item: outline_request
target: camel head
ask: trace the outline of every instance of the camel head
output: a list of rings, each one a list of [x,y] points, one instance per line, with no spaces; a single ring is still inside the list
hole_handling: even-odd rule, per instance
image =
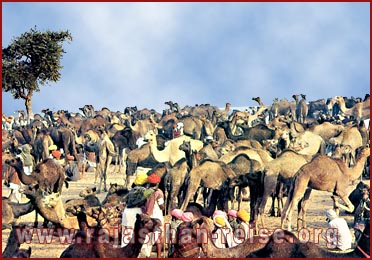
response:
[[[144,141],[150,143],[151,143],[155,141],[156,141],[156,132],[155,134],[154,130],[150,130],[145,134]]]
[[[179,147],[180,150],[186,152],[190,152],[191,150],[191,142],[189,141],[184,140],[183,142]]]
[[[366,157],[370,156],[370,148],[368,147],[359,147],[357,150],[357,155],[358,153],[357,157],[359,158]]]
[[[82,190],[79,194],[80,197],[85,197],[89,195],[96,195],[96,187],[87,187],[86,189]]]
[[[136,215],[135,230],[146,230],[149,232],[160,231],[161,229],[161,224],[160,220],[153,218],[146,214],[138,214]]]

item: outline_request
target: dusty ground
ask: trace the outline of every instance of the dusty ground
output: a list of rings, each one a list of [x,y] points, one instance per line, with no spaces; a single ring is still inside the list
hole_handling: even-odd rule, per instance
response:
[[[321,228],[325,230],[326,226],[325,217],[325,210],[331,208],[332,206],[331,194],[327,192],[317,191],[312,191],[311,198],[307,213],[307,219],[308,227],[311,233],[311,241],[313,241],[312,230],[315,228]],[[67,245],[60,244],[58,238],[54,237],[52,243],[48,244],[40,244],[34,234],[33,238],[33,242],[28,245],[26,244],[21,245],[21,248],[28,248],[30,245],[32,249],[32,258],[58,258],[63,251],[69,246]],[[81,180],[77,182],[70,182],[70,185],[69,189],[64,189],[62,193],[62,200],[64,201],[71,198],[77,198],[80,191],[85,188],[93,186],[94,178],[94,172],[87,172]],[[280,227],[280,218],[276,217],[271,217],[265,216],[265,221],[268,229],[272,231],[274,229]],[[124,177],[123,173],[111,173],[108,177],[108,183],[113,183],[124,184]],[[18,220],[18,223],[25,223],[29,224],[34,222],[35,213],[33,212],[23,216]],[[9,233],[9,230],[3,230],[2,235],[2,250],[5,248]],[[352,227],[353,217],[342,212],[339,214],[346,219],[350,227]],[[9,191],[3,184],[3,188],[2,192],[3,196],[7,196]],[[106,193],[100,193],[98,196],[101,201],[106,195]],[[243,208],[248,210],[249,206],[247,202],[243,202]],[[320,245],[324,247],[325,243],[324,240],[320,237]],[[272,201],[269,199],[266,210],[267,212]],[[42,223],[42,218],[39,216],[39,227]],[[296,214],[293,215],[293,220],[296,220]],[[28,199],[24,199],[25,203]],[[155,253],[152,254],[155,258]],[[349,230],[353,233],[352,229]]]

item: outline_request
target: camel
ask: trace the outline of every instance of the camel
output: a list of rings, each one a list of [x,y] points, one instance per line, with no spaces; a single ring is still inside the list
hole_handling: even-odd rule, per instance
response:
[[[124,165],[124,162],[129,151],[136,149],[136,141],[134,137],[133,132],[130,128],[127,127],[122,130],[116,132],[111,138],[112,142],[116,148],[116,151],[118,151],[118,159],[116,160],[116,164],[119,164],[119,172],[121,172],[121,167],[125,166]]]
[[[352,127],[347,126],[344,129],[339,135],[329,139],[329,143],[333,145],[335,145],[339,144],[345,146],[347,145],[351,147],[351,158],[350,163],[355,163],[355,157],[356,149],[363,145],[363,141],[360,132],[357,127],[352,126]]]
[[[251,192],[250,200],[251,220],[255,220],[256,215],[256,209],[257,209],[256,205],[259,193],[262,191],[256,192],[252,191],[259,191],[260,186],[257,182],[260,178],[262,172],[265,166],[258,161],[250,158],[245,154],[238,154],[232,161],[227,164],[234,172],[236,175],[230,182],[229,187],[234,188],[237,186],[239,187],[239,191],[237,200],[238,202],[238,209],[240,209],[242,188],[249,186],[250,194]],[[244,183],[239,183],[239,177],[243,176],[247,175],[248,181]],[[256,187],[252,186],[256,184]],[[232,202],[232,208],[234,205]]]
[[[291,232],[284,230],[278,230],[268,238],[268,240],[264,247],[247,255],[246,258],[279,258],[283,259],[294,258],[320,258],[324,259],[333,258],[345,258],[349,259],[356,258],[370,258],[370,225],[369,220],[360,239],[357,243],[357,245],[353,251],[344,253],[342,252],[333,251],[320,247],[315,243],[309,241],[305,243],[301,241]]]
[[[145,144],[139,148],[130,151],[127,156],[126,163],[126,178],[127,188],[130,189],[135,178],[134,174],[135,174],[136,169],[138,166],[147,168],[151,168],[155,167],[158,163],[157,159],[156,161],[150,149],[150,144]]]
[[[186,193],[185,198],[180,208],[181,210],[185,210],[191,198],[196,192],[202,181],[204,187],[209,188],[215,190],[221,190],[222,187],[227,178],[232,178],[236,175],[232,169],[222,162],[216,162],[206,159],[208,160],[203,161],[196,167],[191,170],[189,174],[189,179]]]
[[[271,120],[280,115],[284,115],[285,116],[291,113],[292,113],[292,115],[295,119],[295,111],[296,105],[295,101],[291,101],[290,103],[287,99],[281,99],[279,102],[278,98],[275,98],[273,101],[273,105],[272,103],[269,113],[270,111],[270,120]]]
[[[306,102],[306,95],[301,94],[302,99],[298,101],[299,97],[298,95],[293,95],[294,99],[295,99],[297,104],[296,105],[296,118],[299,123],[305,123],[308,113],[308,106]]]
[[[23,228],[25,227],[21,227],[13,226],[10,232],[7,242],[7,244],[2,254],[3,259],[4,258],[30,258],[31,254],[31,246],[27,249],[20,249],[20,243],[18,239],[17,238],[17,229]]]
[[[185,135],[189,136],[194,139],[198,140],[202,140],[207,136],[212,136],[213,134],[214,128],[210,120],[207,119],[205,115],[198,117],[192,116],[188,116],[180,118],[178,122],[182,122],[184,126],[183,131]]]
[[[103,188],[106,193],[107,189],[106,182],[108,172],[112,161],[113,156],[117,156],[114,146],[112,142],[108,136],[106,130],[100,127],[98,130],[99,134],[101,138],[100,137],[98,148],[99,146],[99,160],[97,166],[95,177],[95,182],[93,183],[96,183],[97,178],[99,175],[100,179],[99,185],[96,193],[100,193],[102,184],[103,182]]]
[[[168,203],[167,212],[170,213],[173,209],[178,208],[183,196],[181,194],[189,169],[187,162],[185,158],[181,158],[173,167],[168,163],[166,163],[167,173],[168,178],[167,179],[169,183],[170,181],[170,189],[169,196],[165,196],[171,201]]]
[[[143,235],[153,231],[161,224],[159,220],[150,218],[147,214],[137,214],[136,219],[134,230],[133,239],[133,243],[129,243],[126,247],[114,247],[114,244],[119,242],[121,240],[114,241],[110,241],[107,243],[101,243],[98,238],[99,238],[98,233],[100,229],[99,227],[95,227],[90,241],[86,241],[86,233],[82,230],[77,233],[75,237],[76,239],[80,238],[81,243],[76,243],[72,244],[62,252],[60,258],[136,258],[139,254],[142,247],[143,241]],[[84,213],[85,219],[81,220],[81,216],[79,222],[80,226],[88,226]],[[146,230],[146,233],[139,234],[145,230]]]
[[[70,155],[75,156],[73,157],[77,158],[77,153],[75,141],[75,137],[71,129],[64,126],[60,126],[58,127],[52,127],[49,132],[49,134],[52,139],[54,144],[59,148],[63,148],[64,150],[65,156]]]
[[[354,208],[348,197],[351,191],[349,189],[349,182],[358,179],[361,175],[367,158],[370,154],[370,149],[366,147],[361,149],[358,160],[353,168],[348,168],[343,161],[331,158],[325,155],[317,155],[308,163],[302,166],[295,175],[295,179],[292,183],[290,193],[283,210],[284,213],[281,218],[281,227],[284,228],[284,221],[288,220],[288,230],[291,230],[291,216],[293,211],[297,206],[299,201],[303,196],[303,201],[301,204],[301,211],[299,214],[299,219],[301,219],[305,228],[306,224],[305,218],[306,214],[306,201],[310,198],[311,190],[313,189],[331,192],[335,195],[339,197],[345,202],[346,206],[338,203],[337,199],[333,197],[335,206],[349,212],[353,212]],[[299,230],[299,221],[297,225]]]
[[[31,175],[25,175],[23,168],[23,164],[20,158],[17,157],[10,160],[6,160],[5,163],[11,166],[15,169],[20,180],[24,185],[34,185],[38,184],[39,189],[42,191],[54,192],[61,193],[63,184],[65,183],[65,175],[64,171],[60,165],[56,163],[53,159],[48,159],[50,158],[44,160],[40,163],[36,165],[34,170]]]
[[[11,228],[11,225],[15,222],[17,218],[21,216],[29,213],[33,211],[34,210],[34,206],[31,202],[23,203],[18,203],[10,202],[8,198],[4,197],[2,197],[2,229]]]
[[[211,219],[202,217],[190,222],[182,222],[177,229],[175,248],[172,257],[178,257],[195,258],[199,257],[214,258],[241,258],[254,251],[258,250],[264,246],[260,241],[258,236],[252,236],[237,246],[230,248],[217,248],[213,242],[211,231],[213,228],[213,224]],[[182,234],[192,235],[186,240],[184,239]],[[186,244],[181,242],[186,241]]]
[[[284,150],[278,157],[271,161],[266,164],[264,170],[265,175],[264,180],[264,189],[262,199],[260,203],[258,211],[258,215],[263,219],[261,215],[263,214],[268,198],[271,194],[275,194],[278,198],[278,213],[280,214],[282,207],[283,203],[282,198],[282,194],[275,192],[278,184],[281,186],[277,189],[280,191],[285,181],[291,179],[303,165],[309,162],[312,158],[311,156],[307,156],[299,154],[291,150]],[[275,213],[274,212],[275,196],[272,196],[272,200],[271,214]],[[281,176],[281,178],[277,177]]]
[[[64,203],[64,207],[67,213],[68,212],[70,211],[70,208],[74,208],[76,206],[83,206],[87,208],[90,207],[100,206],[101,204],[99,200],[96,196],[96,187],[92,187],[94,188],[87,188],[81,191],[79,195],[82,199],[69,199]],[[68,216],[72,216],[72,214],[67,214]]]
[[[43,160],[45,159],[49,156],[49,152],[48,147],[51,147],[49,146],[53,145],[53,141],[48,132],[46,131],[48,130],[40,130],[36,135],[34,143],[33,152],[34,158],[36,163],[38,163]]]
[[[155,131],[149,130],[145,136],[145,140],[150,144],[150,150],[156,161],[160,162],[170,162],[171,165],[174,165],[180,159],[185,157],[185,153],[179,149],[180,144],[181,145],[184,140],[189,140],[191,143],[192,149],[199,151],[203,147],[203,143],[199,140],[192,139],[189,137],[184,135],[169,141],[167,146],[161,152],[157,147],[157,143]]]
[[[302,133],[297,134],[299,133],[294,134],[291,130],[291,133],[293,137],[289,146],[289,149],[293,150],[300,154],[307,155],[311,155],[313,156],[318,153],[324,154],[325,152],[325,143],[322,137],[307,130]]]
[[[233,158],[234,158],[239,154],[245,154],[251,159],[255,160],[259,162],[263,165],[265,165],[269,162],[273,160],[273,159],[269,153],[269,152],[263,149],[258,149],[243,147],[239,147],[235,149],[235,150],[220,157],[219,160],[225,163],[227,163],[231,162]]]
[[[130,116],[128,115],[124,115],[124,125],[131,128],[133,132],[133,136],[134,136],[136,140],[141,137],[143,138],[146,134],[148,131],[152,130],[156,131],[156,129],[158,126],[158,125],[155,121],[155,120],[152,116],[147,119],[141,119],[139,120],[133,125],[131,121],[132,121]]]
[[[343,97],[339,96],[335,96],[334,98],[337,103],[339,104],[341,112],[345,115],[345,116],[350,117],[358,121],[358,122],[362,120],[370,119],[370,99],[368,98],[364,101],[360,103],[357,103],[352,107],[348,109],[345,104],[345,101]]]
[[[316,134],[322,137],[325,142],[328,143],[329,139],[333,137],[337,136],[344,130],[344,126],[340,124],[333,124],[329,122],[323,122],[322,124],[310,126],[308,130],[315,134]]]

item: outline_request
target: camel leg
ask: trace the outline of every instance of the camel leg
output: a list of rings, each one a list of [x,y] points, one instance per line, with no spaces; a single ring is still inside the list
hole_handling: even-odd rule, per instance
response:
[[[354,211],[354,206],[349,199],[348,196],[344,195],[340,195],[340,198],[345,202],[346,206],[339,203],[337,199],[333,196],[332,196],[334,200],[334,206],[336,209],[340,209],[340,208],[351,213],[352,212]]]
[[[301,194],[304,194],[307,187],[301,188],[303,187],[298,187],[298,178],[291,186],[291,190],[289,191],[289,195],[283,210],[281,220],[281,228],[284,228],[284,221],[287,220],[288,222],[288,231],[291,231],[291,219],[293,210],[296,208],[301,197]],[[293,190],[294,188],[293,193],[292,192],[292,188]]]
[[[190,179],[186,193],[185,199],[184,200],[182,204],[180,209],[184,211],[185,210],[186,210],[188,204],[191,198],[192,194],[196,194],[195,193],[200,184],[200,179],[198,180],[192,180]]]
[[[297,230],[300,230],[300,227],[299,223],[301,220],[302,224],[302,228],[306,228],[306,212],[308,204],[309,203],[307,203],[310,197],[312,189],[307,189],[305,192],[304,196],[300,202],[298,206],[298,213],[297,226]]]

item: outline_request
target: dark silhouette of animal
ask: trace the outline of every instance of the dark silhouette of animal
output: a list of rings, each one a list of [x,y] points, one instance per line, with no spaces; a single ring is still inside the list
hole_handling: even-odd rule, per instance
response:
[[[81,239],[81,243],[73,243],[61,254],[60,258],[136,258],[139,254],[144,240],[140,238],[145,234],[140,235],[139,232],[146,230],[149,232],[155,231],[161,224],[159,220],[151,218],[145,214],[137,214],[136,219],[133,236],[134,240],[134,243],[130,243],[125,247],[113,247],[115,241],[111,241],[108,243],[100,243],[98,233],[101,229],[99,227],[95,227],[91,237],[91,241],[87,241],[86,238],[87,234],[83,231],[85,227],[89,227],[86,220],[86,215],[83,213],[78,216],[80,229],[82,230],[75,235],[75,241],[79,238]]]
[[[263,248],[249,254],[246,258],[283,258],[281,259],[290,258],[369,258],[370,252],[370,224],[368,222],[361,237],[356,247],[352,252],[344,253],[340,252],[336,253],[320,247],[316,244],[312,242],[303,243],[291,232],[284,230],[279,230],[269,237],[268,241]]]

